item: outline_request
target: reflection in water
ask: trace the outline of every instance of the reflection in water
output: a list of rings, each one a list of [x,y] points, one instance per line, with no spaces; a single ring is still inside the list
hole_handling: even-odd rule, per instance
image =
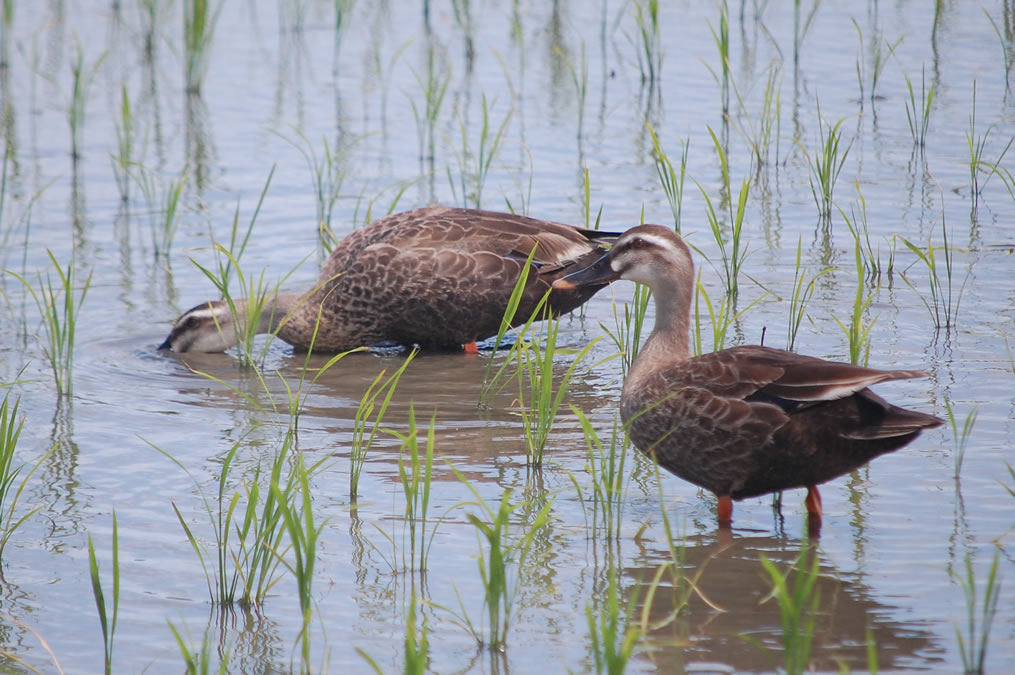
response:
[[[673,622],[649,634],[642,643],[648,648],[643,656],[664,671],[702,664],[718,664],[737,672],[769,670],[782,663],[782,621],[778,602],[769,596],[772,587],[759,562],[762,555],[775,564],[783,574],[798,560],[800,542],[761,536],[733,536],[721,531],[718,536],[688,537],[685,541],[684,573],[693,577],[699,569],[704,571],[697,580],[697,594],[691,594],[689,605]],[[944,649],[931,631],[919,628],[919,622],[900,623],[887,618],[899,609],[876,600],[862,578],[845,578],[825,561],[819,561],[819,575],[816,585],[819,601],[810,665],[817,671],[868,670],[867,637],[868,629],[877,647],[877,666],[883,670],[934,667]],[[641,551],[623,571],[629,581],[627,593],[635,593],[641,605],[657,567],[671,560],[668,550],[651,547],[655,542],[640,540]],[[649,622],[661,622],[672,612],[675,593],[659,590],[648,610]],[[671,645],[683,645],[682,649],[671,649]]]
[[[189,92],[185,99],[186,110],[185,115],[185,140],[187,163],[194,177],[194,184],[198,194],[203,194],[209,186],[209,167],[217,161],[216,153],[213,142],[209,116],[207,106],[199,92]]]
[[[79,503],[77,492],[78,486],[79,448],[73,437],[73,399],[61,396],[56,399],[56,405],[52,421],[51,451],[44,460],[41,472],[42,481],[33,481],[34,488],[37,492],[36,501],[47,505],[42,511],[53,519],[53,531],[47,539],[52,551],[63,552],[70,535],[82,532],[83,506]]]

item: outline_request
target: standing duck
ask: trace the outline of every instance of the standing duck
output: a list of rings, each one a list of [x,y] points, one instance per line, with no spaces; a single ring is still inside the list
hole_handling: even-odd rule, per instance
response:
[[[640,225],[619,236],[610,252],[591,266],[554,282],[555,291],[595,288],[620,278],[649,286],[656,303],[655,327],[637,356],[623,385],[620,413],[635,446],[676,475],[717,495],[719,526],[728,527],[732,520],[733,501],[792,488],[807,488],[806,506],[812,531],[821,527],[821,501],[817,486],[913,441],[923,429],[938,427],[944,422],[938,417],[894,406],[868,389],[879,382],[927,376],[918,370],[879,370],[830,361],[763,346],[739,346],[695,357],[689,349],[689,327],[695,277],[690,249],[672,230],[656,225]]]
[[[526,321],[555,279],[598,260],[606,250],[599,241],[612,241],[618,235],[511,214],[471,209],[434,206],[387,216],[349,235],[334,249],[314,287],[305,293],[278,294],[268,300],[261,314],[257,333],[273,333],[293,347],[333,352],[386,342],[435,349],[475,349],[475,341],[497,334],[511,294],[531,254],[532,262],[515,320]],[[180,352],[223,352],[239,340],[234,321],[247,322],[248,302],[235,301],[235,315],[226,301],[213,299],[182,313],[159,349]],[[556,315],[576,309],[606,284],[552,291],[547,302]]]

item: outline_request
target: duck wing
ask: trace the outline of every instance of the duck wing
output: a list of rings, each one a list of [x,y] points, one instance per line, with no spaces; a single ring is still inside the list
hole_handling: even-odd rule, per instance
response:
[[[508,213],[439,206],[430,206],[388,216],[350,234],[335,249],[322,274],[322,279],[343,272],[367,247],[384,243],[403,250],[416,249],[450,250],[464,254],[485,252],[506,258],[527,260],[534,247],[536,251],[533,261],[540,273],[545,274],[573,267],[605,252],[601,244],[611,243],[620,233],[592,230]]]
[[[629,421],[633,441],[641,448],[655,446],[654,454],[665,469],[714,492],[742,497],[788,487],[818,483],[860,465],[872,456],[900,447],[922,429],[940,425],[939,418],[891,405],[866,388],[880,382],[924,376],[923,371],[905,370],[884,371],[844,364],[760,346],[742,346],[681,361],[659,370],[642,382],[636,391],[626,392],[621,414]]]

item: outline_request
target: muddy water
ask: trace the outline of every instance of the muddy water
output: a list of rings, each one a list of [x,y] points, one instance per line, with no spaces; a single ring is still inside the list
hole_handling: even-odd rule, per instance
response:
[[[948,426],[824,488],[825,524],[816,546],[820,599],[811,663],[816,670],[866,670],[868,630],[882,670],[959,671],[963,664],[953,626],[965,627],[966,601],[951,572],[963,573],[968,556],[980,590],[995,551],[1004,583],[986,657],[991,673],[1015,669],[1011,486],[1015,377],[1006,345],[1015,333],[1015,201],[1003,176],[981,172],[974,200],[967,135],[985,139],[984,160],[996,161],[1015,131],[1002,48],[1011,53],[1011,5],[988,5],[1002,40],[978,5],[825,3],[813,14],[794,65],[794,18],[790,7],[730,8],[730,116],[723,125],[719,57],[708,26],[720,26],[713,3],[667,3],[660,13],[662,68],[658,82],[643,84],[641,39],[631,7],[620,3],[469,4],[469,20],[445,3],[357,3],[337,37],[330,3],[228,2],[215,28],[200,96],[184,94],[181,7],[160,8],[149,53],[146,18],[131,3],[18,3],[3,33],[0,92],[8,157],[0,223],[0,265],[32,280],[48,266],[47,250],[92,280],[77,328],[72,396],[58,396],[46,363],[33,299],[10,273],[0,278],[0,377],[26,417],[17,459],[31,462],[53,448],[25,488],[20,513],[39,507],[4,551],[0,600],[0,661],[7,670],[101,671],[104,650],[88,574],[87,539],[94,540],[108,592],[114,509],[118,520],[121,585],[113,664],[118,672],[178,672],[183,660],[168,624],[236,672],[298,669],[300,613],[294,582],[285,574],[259,612],[220,611],[209,603],[204,573],[176,517],[174,504],[204,543],[213,539],[202,495],[213,500],[224,457],[239,442],[227,490],[237,491],[277,452],[287,423],[287,388],[297,388],[305,359],[279,344],[270,347],[262,381],[230,354],[179,358],[154,352],[177,313],[214,293],[193,263],[215,264],[212,240],[227,241],[234,215],[249,223],[272,168],[274,173],[242,262],[245,272],[300,288],[317,276],[316,201],[306,153],[339,148],[343,181],[330,223],[339,236],[388,209],[403,188],[395,209],[437,202],[522,210],[536,217],[584,223],[584,169],[589,171],[591,210],[611,229],[674,219],[657,176],[646,119],[677,166],[682,140],[689,145],[681,230],[713,262],[720,254],[707,225],[703,192],[720,204],[720,165],[708,128],[726,143],[734,186],[754,173],[743,236],[748,246],[739,317],[729,340],[785,345],[798,241],[809,275],[823,269],[797,338],[798,351],[845,359],[849,348],[836,319],[848,323],[856,291],[853,239],[837,208],[829,226],[819,222],[806,157],[818,152],[824,127],[839,121],[848,150],[833,198],[843,212],[859,214],[863,194],[871,243],[886,267],[869,308],[871,365],[928,369],[930,378],[880,388],[894,402],[962,421],[977,411],[958,480],[954,479],[956,443]],[[778,512],[767,497],[738,503],[732,533],[717,531],[713,499],[627,450],[619,532],[596,525],[584,434],[569,408],[558,417],[543,470],[528,469],[515,391],[507,387],[486,408],[478,406],[486,365],[507,357],[487,353],[422,355],[405,372],[383,426],[405,432],[411,406],[423,424],[434,416],[436,454],[430,512],[437,519],[427,574],[398,572],[407,543],[395,436],[380,433],[364,467],[357,500],[349,492],[350,447],[358,401],[381,370],[398,368],[404,353],[356,354],[331,369],[309,390],[299,422],[298,451],[323,467],[311,484],[314,515],[323,526],[313,586],[312,670],[367,670],[359,647],[388,672],[402,669],[406,611],[413,594],[424,598],[433,672],[592,669],[586,607],[601,600],[611,563],[634,616],[653,622],[631,662],[632,670],[765,671],[783,664],[781,618],[759,559],[764,556],[785,570],[806,543],[802,493],[787,493]],[[449,610],[483,621],[478,539],[461,503],[481,497],[494,506],[508,490],[515,501],[553,505],[517,578],[511,628],[504,653],[480,649]],[[623,375],[611,342],[600,340],[567,397],[609,439]],[[925,266],[893,235],[941,246],[943,224],[954,249],[955,326],[935,329]],[[123,203],[110,166],[123,87],[133,105],[134,160],[154,177],[150,198],[135,181]],[[633,288],[618,283],[564,323],[562,342],[576,348],[601,335]],[[696,590],[670,621],[679,587],[648,588],[659,566],[671,559],[662,517],[665,511]],[[169,255],[157,255],[153,230],[168,184],[186,170],[189,177]],[[906,113],[908,75],[919,97],[921,74],[936,87],[925,152],[915,152]],[[753,173],[750,143],[761,123],[769,68],[776,65],[780,113],[765,163]],[[90,80],[78,162],[71,162],[68,114],[78,42]],[[426,106],[420,81],[430,61],[449,85],[432,132],[434,153],[412,112]],[[505,125],[480,194],[474,175],[486,99],[490,139]],[[714,299],[721,297],[721,272],[702,261],[702,283]],[[588,81],[583,104],[571,72],[581,80],[583,53]],[[519,536],[529,513],[519,506],[512,531]]]

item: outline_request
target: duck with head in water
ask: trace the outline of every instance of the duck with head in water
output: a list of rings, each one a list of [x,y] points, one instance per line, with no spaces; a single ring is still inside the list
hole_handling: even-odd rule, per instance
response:
[[[272,333],[297,348],[333,352],[384,343],[415,345],[430,349],[475,349],[475,342],[498,333],[510,296],[526,264],[530,267],[521,301],[514,319],[524,323],[555,280],[598,259],[606,250],[600,242],[610,242],[618,235],[506,213],[436,206],[390,215],[348,235],[332,252],[314,288],[303,293],[279,294],[269,299],[260,315],[257,333]],[[214,300],[196,306],[182,314],[159,349],[180,352],[222,352],[237,343],[237,323],[246,324],[249,303],[237,300],[232,309],[226,301]],[[605,283],[551,291],[547,302],[555,315],[573,311],[603,287]]]
[[[656,306],[655,327],[639,352],[623,384],[620,412],[634,445],[675,475],[710,491],[718,497],[718,520],[723,528],[732,523],[732,501],[793,488],[807,488],[806,506],[812,531],[820,528],[822,509],[818,485],[858,468],[877,456],[900,448],[917,438],[922,430],[941,426],[943,419],[892,405],[868,389],[881,382],[927,376],[919,370],[877,370],[761,346],[740,346],[692,357],[689,344],[690,315],[695,278],[691,252],[681,238],[670,229],[656,225],[640,225],[622,234],[608,253],[588,267],[555,281],[554,290],[574,292],[624,278],[650,287]]]

